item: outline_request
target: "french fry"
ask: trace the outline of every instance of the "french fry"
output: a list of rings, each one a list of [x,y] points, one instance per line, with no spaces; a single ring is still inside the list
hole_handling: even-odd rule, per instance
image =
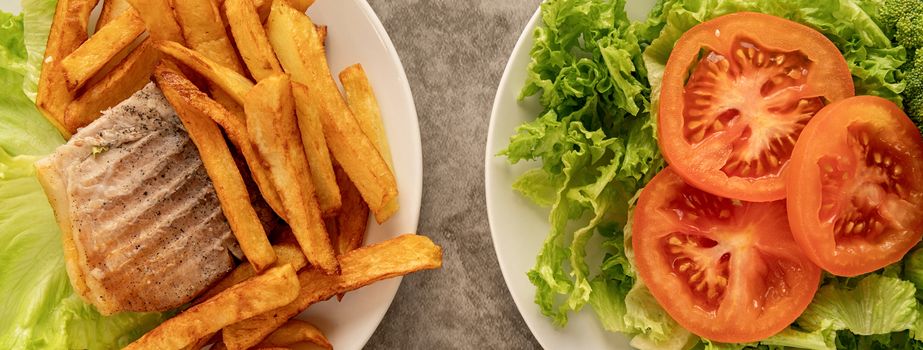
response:
[[[36,99],[36,105],[46,118],[50,122],[58,129],[65,138],[69,138],[71,134],[64,125],[64,115],[66,107],[74,99],[74,94],[67,89],[67,84],[62,74],[60,63],[64,58],[70,54],[88,38],[88,22],[90,14],[97,4],[99,0],[59,0],[56,5],[56,10],[50,30],[44,55]]]
[[[363,132],[372,140],[375,147],[388,164],[392,171],[394,171],[392,156],[389,144],[386,136],[379,106],[373,90],[365,72],[361,64],[354,64],[340,72],[339,77],[344,89],[348,104]],[[397,212],[399,208],[398,198],[394,197],[386,205],[384,212]]]
[[[299,129],[301,133],[301,138],[310,169],[312,181],[316,189],[319,206],[324,217],[331,217],[336,215],[341,207],[341,195],[333,169],[332,163],[323,130],[321,111],[316,104],[313,104],[305,87],[297,83],[293,83],[292,86],[295,99]]]
[[[333,225],[337,230],[335,235],[331,235],[335,250],[338,256],[344,254],[361,247],[366,235],[369,217],[369,208],[362,198],[355,186],[349,179],[346,173],[337,165],[334,166],[337,182],[341,191],[342,201],[341,211],[334,219]],[[337,295],[338,300],[343,300],[344,294]]]
[[[251,264],[246,261],[239,265],[220,281],[213,286],[201,296],[197,297],[193,304],[202,302],[225,290],[254,276],[256,273]],[[296,271],[299,270],[307,265],[307,261],[297,242],[283,242],[272,246],[277,257],[276,266],[291,265]]]
[[[130,350],[151,349],[181,349],[202,338],[217,331],[226,326],[289,303],[297,297],[299,289],[299,282],[291,264],[269,269],[261,275],[234,286],[217,295],[211,299],[188,309],[177,316],[169,319],[125,348]]]
[[[244,101],[244,95],[255,85],[250,80],[233,70],[209,58],[205,55],[197,51],[185,47],[178,43],[169,41],[158,42],[157,47],[160,51],[184,64],[203,76],[211,82],[229,94],[238,104],[243,105]]]
[[[79,97],[88,86],[96,85],[103,80],[117,67],[122,64],[129,55],[134,52],[137,47],[147,39],[143,35],[138,37],[129,44],[125,46],[114,56],[110,59],[85,83],[83,88],[74,95]]]
[[[214,0],[184,0],[180,1],[173,1],[174,13],[181,28],[187,45],[192,49],[201,53],[206,57],[219,64],[230,69],[239,74],[245,75],[243,67],[225,29],[225,23],[221,16],[218,3]],[[212,83],[209,88],[216,101],[235,114],[241,114],[240,101],[232,100],[231,91],[225,91]]]
[[[77,91],[109,62],[125,49],[132,44],[135,40],[145,29],[143,22],[134,10],[129,10],[120,15],[68,55],[61,62],[61,69],[65,76],[68,90],[72,93]]]
[[[270,41],[284,69],[291,75],[293,80],[305,86],[312,101],[322,112],[322,123],[327,144],[334,157],[341,165],[357,187],[379,223],[383,223],[395,213],[386,206],[398,193],[396,181],[390,168],[372,144],[371,140],[361,131],[355,118],[343,99],[329,70],[323,46],[320,41],[315,26],[307,16],[288,5],[285,1],[278,1],[273,3],[267,25]]]
[[[116,105],[142,88],[150,81],[150,77],[153,72],[154,67],[160,59],[160,53],[154,47],[149,38],[140,45],[118,66],[97,83],[88,85],[83,94],[71,103],[66,109],[64,121],[69,131],[74,132],[79,128],[87,125],[101,116],[102,111]]]
[[[311,343],[323,349],[333,350],[333,348],[326,336],[315,326],[305,321],[295,319],[291,319],[276,330],[255,346],[256,348],[291,347],[299,343]]]
[[[273,0],[254,0],[254,4],[257,8],[257,11],[260,17],[261,22],[264,21],[268,18]],[[303,13],[316,1],[314,0],[288,0],[289,4],[296,9]]]
[[[224,23],[221,19],[218,4],[213,0],[185,0],[181,1],[173,1],[176,18],[182,29],[183,35],[189,47],[201,53],[206,57],[240,74],[244,74],[243,68],[239,61],[230,39],[226,33]]]
[[[330,274],[337,273],[338,263],[321,217],[302,144],[296,120],[290,81],[286,75],[276,75],[260,81],[245,97],[244,107],[250,139],[256,146],[257,150],[269,167],[272,180],[279,192],[287,220],[308,261]]]
[[[222,338],[225,345],[231,350],[246,349],[257,344],[281,325],[313,304],[330,298],[335,295],[354,290],[384,279],[404,275],[421,270],[441,268],[442,262],[442,249],[426,237],[410,234],[397,237],[387,241],[355,250],[340,257],[341,267],[341,275],[327,275],[314,267],[300,271],[298,275],[301,287],[297,298],[289,304],[225,327],[222,332]]]
[[[220,339],[220,336],[215,333],[211,333],[207,335],[199,338],[199,339],[184,347],[183,350],[200,350],[208,345],[217,343]]]
[[[286,216],[277,190],[271,180],[268,169],[263,163],[253,144],[249,141],[249,137],[246,127],[246,121],[242,113],[239,114],[228,110],[208,97],[199,100],[199,108],[206,111],[209,116],[223,128],[228,137],[238,150],[243,154],[253,178],[265,200],[277,215],[284,219]],[[158,49],[170,56],[177,58],[189,67],[210,79],[232,86],[229,90],[239,91],[243,94],[252,87],[252,83],[247,79],[230,70],[219,65],[201,55],[174,42],[162,42],[157,45]]]
[[[276,258],[262,225],[252,205],[245,185],[223,136],[217,126],[200,107],[197,101],[202,101],[208,97],[180,74],[160,64],[155,70],[155,80],[170,103],[176,110],[194,143],[198,149],[207,172],[213,183],[223,211],[234,234],[248,260],[257,271],[263,271],[274,262]]]
[[[181,29],[173,13],[172,7],[169,0],[127,0],[130,4],[139,14],[148,29],[151,38],[155,41],[167,40],[181,43],[185,42]]]
[[[316,28],[318,32],[318,36],[320,40],[321,44],[321,45],[326,46],[326,40],[328,33],[328,27],[325,25],[317,25]]]
[[[340,189],[343,201],[340,213],[336,218],[336,226],[338,230],[337,241],[334,242],[336,251],[339,256],[361,247],[366,234],[369,217],[369,208],[366,203],[362,200],[361,195],[356,187],[349,179],[346,173],[339,167],[335,167],[336,179]]]
[[[282,69],[271,47],[256,10],[251,0],[227,0],[224,4],[225,12],[232,35],[244,61],[254,79],[258,81],[271,75],[283,73]]]
[[[324,218],[325,226],[331,241],[334,247],[336,251],[336,245],[338,234],[337,221],[335,217]]]
[[[349,107],[363,132],[372,140],[375,147],[389,165],[393,166],[390,148],[384,128],[380,108],[362,64],[355,64],[346,68],[338,74],[343,87]]]
[[[94,32],[99,31],[104,26],[113,20],[132,6],[125,0],[104,0],[102,8],[94,30]]]

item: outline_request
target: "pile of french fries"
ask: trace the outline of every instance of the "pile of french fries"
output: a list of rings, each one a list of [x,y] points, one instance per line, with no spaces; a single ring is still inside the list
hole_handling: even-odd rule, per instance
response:
[[[213,343],[215,349],[298,348],[307,344],[329,349],[332,345],[316,327],[292,318],[313,304],[384,279],[441,266],[441,248],[425,237],[410,234],[362,248],[370,212],[379,224],[386,221],[398,211],[398,192],[378,104],[361,64],[349,67],[338,75],[346,95],[341,94],[327,63],[325,48],[327,27],[315,25],[305,13],[314,0],[105,0],[92,36],[88,36],[89,16],[100,0],[59,0],[45,55],[36,106],[66,137],[99,118],[104,111],[132,95],[153,79],[178,114],[200,154],[230,226],[247,260],[193,302],[192,306],[129,345],[129,349],[197,349]],[[272,243],[256,213],[244,178],[249,173],[264,200],[288,226]],[[240,154],[247,169],[239,169],[234,154]]]

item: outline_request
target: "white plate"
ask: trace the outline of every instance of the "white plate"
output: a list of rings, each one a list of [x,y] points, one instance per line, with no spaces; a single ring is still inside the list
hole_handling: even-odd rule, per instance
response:
[[[350,64],[361,63],[366,71],[380,105],[387,135],[390,143],[399,191],[400,211],[381,227],[370,220],[366,244],[379,242],[404,233],[417,232],[422,193],[422,154],[419,127],[415,106],[404,70],[393,44],[377,16],[365,0],[319,0],[307,12],[316,23],[328,25],[329,30],[327,40],[329,66],[335,75]],[[341,303],[336,298],[314,305],[299,317],[311,322],[325,332],[335,349],[361,349],[377,328],[389,307],[400,285],[400,277],[379,282],[346,295]]]
[[[419,218],[422,190],[422,152],[417,114],[408,81],[397,53],[381,22],[365,0],[320,0],[307,11],[314,21],[328,26],[328,61],[331,69],[335,76],[344,68],[355,63],[362,63],[373,87],[380,105],[387,135],[390,142],[399,190],[400,211],[384,225],[379,226],[371,219],[365,244],[380,242],[404,233],[416,232]],[[361,349],[377,328],[389,307],[401,282],[400,277],[379,282],[346,295],[341,303],[336,298],[314,305],[298,317],[316,325],[326,334],[336,349]],[[14,13],[22,11],[18,0],[0,0],[0,9]]]
[[[516,99],[525,82],[534,29],[541,24],[540,11],[536,12],[527,25],[514,48],[499,85],[492,112],[485,155],[485,178],[486,202],[494,246],[505,281],[516,305],[524,320],[540,344],[547,349],[630,349],[627,338],[623,335],[604,331],[589,304],[580,313],[571,313],[566,328],[556,328],[549,318],[542,315],[539,308],[534,302],[535,288],[528,279],[526,274],[534,265],[542,244],[550,230],[548,219],[548,210],[539,207],[512,190],[512,183],[527,170],[540,165],[536,163],[521,163],[511,167],[506,158],[495,156],[507,146],[510,138],[522,123],[534,120],[543,109],[534,97],[521,102]],[[645,18],[654,1],[628,1],[627,12],[633,19]]]

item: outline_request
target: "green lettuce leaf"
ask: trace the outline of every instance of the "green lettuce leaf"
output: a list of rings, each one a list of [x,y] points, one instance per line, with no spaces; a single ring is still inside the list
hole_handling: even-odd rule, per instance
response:
[[[836,334],[836,348],[843,350],[923,350],[923,342],[911,338],[908,331],[887,334],[869,335],[857,335],[848,331],[838,331]]]
[[[662,165],[649,113],[649,91],[641,55],[645,41],[638,36],[646,34],[630,24],[624,11],[624,1],[552,0],[542,4],[543,26],[536,29],[526,85],[522,91],[522,97],[537,95],[545,110],[538,118],[521,126],[503,154],[513,163],[525,160],[542,160],[542,167],[526,173],[513,185],[516,190],[540,205],[551,207],[550,220],[552,228],[528,277],[537,286],[536,301],[543,313],[561,327],[567,322],[567,312],[579,310],[592,299],[594,288],[608,288],[614,279],[624,283],[621,287],[625,294],[634,282],[619,273],[609,277],[605,271],[593,276],[587,257],[587,245],[593,237],[602,237],[599,226],[618,227],[625,225],[628,200]],[[618,305],[606,305],[610,297],[592,301],[597,312],[613,312],[612,319],[618,319]],[[594,260],[592,265],[597,267],[601,263]]]
[[[25,94],[31,101],[35,101],[39,76],[44,55],[45,49],[57,3],[57,0],[21,0],[23,11],[24,42],[23,42],[27,55],[27,57],[22,88]]]
[[[696,349],[786,348],[831,349],[854,339],[862,344],[895,344],[900,339],[923,333],[923,326],[914,294],[916,288],[899,277],[914,279],[920,268],[893,266],[878,274],[858,279],[828,278],[810,310],[797,324],[757,344],[721,344],[697,338],[676,324],[657,304],[636,277],[631,262],[629,210],[632,197],[664,164],[657,147],[656,114],[663,70],[675,42],[689,27],[731,12],[754,11],[784,17],[818,29],[840,49],[852,73],[857,93],[881,96],[901,105],[905,83],[900,69],[908,59],[906,49],[893,43],[887,28],[882,28],[876,14],[883,0],[659,0],[645,21],[630,23],[623,9],[626,1],[572,0],[546,0],[541,6],[542,27],[536,28],[526,82],[519,98],[536,97],[545,110],[535,119],[522,125],[503,154],[512,164],[523,160],[540,161],[542,167],[525,173],[514,185],[514,189],[537,204],[552,208],[549,219],[552,227],[529,278],[536,287],[536,304],[559,326],[566,324],[568,314],[590,304],[605,329],[634,335],[632,343],[640,348],[686,348],[697,341]],[[879,303],[860,302],[887,290],[892,292]],[[883,332],[890,334],[880,337],[857,335],[847,330],[860,333]],[[604,252],[601,259],[588,258],[588,250]],[[861,318],[870,311],[876,318]]]
[[[34,174],[32,163],[36,158],[31,156],[12,157],[0,148],[0,200],[3,204],[0,208],[0,277],[0,291],[4,296],[0,301],[0,336],[0,348],[7,349],[35,348],[29,345],[38,334],[44,331],[35,326],[49,316],[60,300],[72,293],[64,267],[63,254],[59,236],[59,231],[50,207]]]
[[[0,341],[0,349],[106,349],[124,346],[164,320],[170,314],[154,313],[126,313],[105,317],[74,294],[65,269],[59,230],[51,208],[35,175],[33,163],[42,156],[50,153],[64,141],[58,132],[47,122],[24,92],[28,80],[37,81],[41,57],[54,9],[55,1],[26,0],[23,14],[15,16],[0,11],[0,204],[0,264]]]
[[[923,249],[916,249],[903,258],[903,263],[904,267],[903,272],[904,278],[908,280],[914,284],[918,291],[923,291]]]
[[[815,350],[831,350],[836,348],[835,340],[836,338],[836,333],[828,329],[824,329],[812,332],[803,331],[792,328],[787,328],[781,332],[759,342],[761,345],[773,347],[782,347]]]
[[[893,277],[872,274],[862,278],[853,288],[834,282],[821,287],[805,312],[799,317],[797,324],[806,330],[813,331],[829,329],[836,330],[847,330],[858,335],[882,334],[907,330],[914,327],[919,311],[915,295],[916,289],[913,283]]]
[[[21,89],[24,74],[28,71],[26,62],[27,54],[23,42],[24,38],[23,15],[13,16],[7,13],[0,12],[0,59],[0,96],[4,97],[0,101],[0,146],[8,152],[15,155],[24,154],[48,154],[64,141],[58,132],[35,108],[33,102],[24,96]]]
[[[850,0],[789,0],[767,1],[737,0],[666,0],[659,15],[648,20],[648,25],[656,28],[662,26],[662,31],[644,52],[644,59],[652,91],[652,104],[655,112],[658,105],[661,78],[669,56],[675,43],[684,32],[697,24],[722,15],[743,11],[761,12],[789,19],[809,26],[821,32],[840,49],[852,73],[857,95],[874,95],[886,98],[900,105],[902,101],[901,94],[905,87],[900,68],[907,60],[906,50],[900,46],[894,46],[888,36],[862,7]]]

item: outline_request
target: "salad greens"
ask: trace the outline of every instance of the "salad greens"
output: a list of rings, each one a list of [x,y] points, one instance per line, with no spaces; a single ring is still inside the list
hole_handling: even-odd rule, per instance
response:
[[[662,74],[673,46],[685,30],[710,19],[738,11],[762,12],[790,19],[820,31],[840,49],[852,73],[857,94],[882,96],[904,107],[919,125],[923,125],[923,84],[923,55],[915,55],[921,33],[918,20],[915,28],[892,15],[913,4],[923,4],[920,0],[658,0],[646,20],[631,22],[624,11],[625,0],[548,0],[541,5],[542,26],[535,29],[527,80],[519,98],[536,95],[544,110],[536,119],[521,126],[503,154],[512,164],[524,160],[538,160],[543,165],[526,173],[514,184],[514,189],[541,206],[549,207],[551,230],[528,277],[536,287],[536,304],[557,326],[565,326],[569,313],[579,311],[589,302],[605,330],[629,334],[633,346],[642,349],[737,349],[748,348],[863,349],[908,348],[923,349],[923,309],[917,296],[923,296],[923,249],[908,254],[904,262],[875,273],[853,278],[826,278],[811,305],[790,328],[757,344],[719,344],[694,336],[673,321],[636,277],[632,261],[630,212],[639,189],[665,165],[657,147],[656,116]],[[589,258],[600,250],[602,258]]]
[[[631,265],[623,256],[621,226],[627,218],[628,200],[663,164],[657,149],[649,102],[650,89],[641,55],[643,49],[637,26],[628,23],[623,0],[609,2],[577,0],[548,1],[542,5],[542,17],[546,27],[536,28],[528,79],[522,97],[541,92],[540,100],[547,109],[539,118],[520,127],[504,154],[514,163],[526,159],[540,159],[544,165],[526,174],[514,184],[514,188],[540,204],[551,205],[551,230],[529,278],[538,288],[536,300],[544,313],[560,326],[566,323],[568,311],[581,309],[590,300],[594,285],[609,284],[610,295],[619,295],[617,304],[601,299],[594,303],[624,312],[623,299],[635,282]],[[585,258],[587,242],[594,232],[603,233],[613,254],[603,266],[614,273],[603,272],[592,278]],[[593,217],[579,229],[570,231],[568,225],[590,212]]]
[[[909,59],[903,69],[905,70],[906,88],[903,93],[903,97],[906,101],[905,108],[908,114],[923,131],[923,108],[923,1],[915,0],[865,0],[871,8],[880,9],[877,18],[883,29],[893,34],[893,41],[907,48]]]
[[[98,349],[124,346],[164,320],[169,315],[156,313],[123,313],[109,317],[102,316],[91,306],[74,294],[65,269],[59,229],[55,221],[52,210],[35,176],[33,162],[65,142],[34,106],[26,93],[34,93],[43,52],[55,7],[55,0],[24,0],[22,14],[16,16],[0,11],[0,203],[0,269],[0,321],[0,349]]]

